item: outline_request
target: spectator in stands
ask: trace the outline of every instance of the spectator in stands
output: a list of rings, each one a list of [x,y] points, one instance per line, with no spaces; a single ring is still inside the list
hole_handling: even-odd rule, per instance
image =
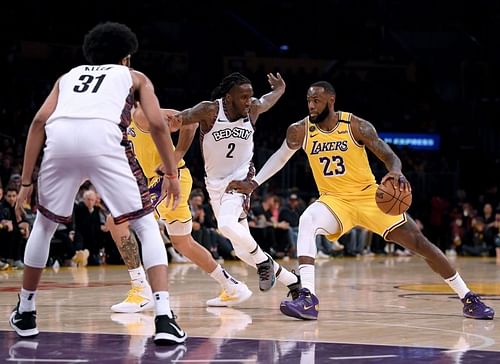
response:
[[[30,227],[27,221],[23,219],[19,222],[16,220],[15,209],[18,193],[17,189],[12,186],[8,186],[6,193],[6,197],[1,206],[3,218],[0,220],[5,221],[7,228],[7,234],[4,235],[6,239],[2,244],[6,250],[5,255],[9,264],[14,268],[19,269],[23,269],[24,265],[22,261],[24,254],[25,244],[30,232]]]
[[[273,254],[274,251],[278,244],[275,231],[278,223],[272,219],[272,212],[276,202],[275,195],[271,194],[267,194],[263,198],[261,202],[252,206],[251,211],[249,225],[251,233],[254,238],[263,251]]]
[[[361,227],[354,227],[354,228],[342,237],[341,236],[340,242],[344,245],[345,251],[345,256],[359,256],[364,252],[365,246],[369,245],[368,240],[369,234],[368,230]]]
[[[298,230],[298,225],[300,216],[304,210],[305,206],[304,202],[300,199],[296,193],[291,193],[288,199],[288,203],[281,209],[279,216],[279,221],[284,221],[288,223],[289,227],[288,231],[289,233],[289,237],[290,247],[288,253],[290,257],[296,258],[296,253]]]
[[[465,255],[476,256],[480,256],[487,255],[490,250],[486,242],[485,235],[485,228],[484,219],[481,217],[473,217],[472,220],[472,225],[471,229],[467,230],[463,240],[462,250]]]
[[[91,265],[99,265],[100,263],[99,256],[100,250],[103,246],[102,233],[105,229],[100,216],[100,209],[97,205],[96,207],[97,199],[96,193],[92,190],[88,190],[83,193],[83,201],[79,203],[74,209],[75,245],[77,251],[87,249],[89,253],[88,263]]]
[[[4,191],[0,184],[0,270],[4,270],[8,268],[9,264],[4,261],[6,259],[8,247],[7,240],[8,242],[9,233],[13,230],[12,222],[9,217],[8,211],[4,207],[5,202],[4,197]]]
[[[500,262],[500,209],[495,210],[495,220],[486,227],[485,237],[487,244],[492,248],[491,255],[496,255],[497,259],[497,262]]]
[[[202,190],[198,189],[193,189],[190,195],[189,205],[193,218],[193,227],[192,234],[193,238],[208,250],[210,251],[214,259],[235,259],[236,257],[232,243],[217,230],[217,223],[210,205],[204,203],[205,196]]]
[[[483,207],[482,214],[486,227],[488,227],[493,225],[495,221],[495,215],[493,212],[493,205],[492,207],[491,203],[485,203]]]
[[[53,266],[56,261],[58,261],[57,265],[58,264],[64,266],[74,266],[77,264],[71,260],[75,255],[76,251],[73,242],[74,237],[74,233],[72,224],[67,224],[59,223],[50,244],[49,256],[47,266]]]

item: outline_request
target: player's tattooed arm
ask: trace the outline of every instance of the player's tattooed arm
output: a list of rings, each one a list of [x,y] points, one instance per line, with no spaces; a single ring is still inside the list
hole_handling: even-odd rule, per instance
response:
[[[401,161],[386,142],[379,137],[375,128],[371,123],[363,119],[357,117],[353,115],[351,120],[353,135],[357,141],[364,145],[378,158],[383,162],[389,171],[397,171],[401,172],[402,166]]]
[[[175,115],[175,117],[180,118],[183,125],[186,125],[195,123],[199,123],[202,130],[209,130],[214,122],[217,115],[218,107],[217,102],[207,101],[203,101],[190,108],[184,110]]]
[[[359,142],[363,144],[383,162],[388,172],[382,179],[380,183],[384,183],[388,179],[393,178],[394,187],[403,190],[411,190],[411,186],[406,178],[402,173],[402,165],[401,161],[388,144],[379,137],[375,128],[371,123],[363,119],[356,117],[353,115],[351,119],[351,124],[354,138]]]
[[[287,130],[286,140],[289,148],[295,150],[301,148],[304,140],[305,134],[305,123],[303,119],[289,126]]]

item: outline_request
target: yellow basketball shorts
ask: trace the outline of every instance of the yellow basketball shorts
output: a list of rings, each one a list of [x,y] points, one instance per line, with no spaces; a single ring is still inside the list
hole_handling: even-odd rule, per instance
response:
[[[156,176],[149,180],[149,191],[155,207],[155,215],[157,219],[160,218],[168,223],[179,222],[186,222],[191,220],[192,216],[188,205],[190,192],[192,187],[192,178],[188,168],[184,167],[184,168],[179,169],[180,195],[179,203],[175,210],[172,210],[172,202],[171,200],[169,206],[166,205],[164,196],[160,196],[161,192],[162,177]]]
[[[338,233],[325,236],[330,240],[336,240],[356,226],[360,226],[380,235],[385,239],[390,232],[400,226],[407,222],[407,218],[406,213],[399,215],[393,216],[385,214],[377,207],[375,200],[375,193],[378,186],[375,184],[361,193],[349,195],[346,199],[326,193],[321,194],[317,201],[323,203],[329,209],[339,222],[340,228]]]

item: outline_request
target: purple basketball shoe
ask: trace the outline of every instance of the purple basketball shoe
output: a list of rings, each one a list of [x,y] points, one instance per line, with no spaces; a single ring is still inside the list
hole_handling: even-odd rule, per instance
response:
[[[280,306],[280,310],[284,315],[300,319],[309,320],[317,320],[318,314],[319,299],[306,288],[301,288],[299,291],[299,297],[291,301],[282,301]]]
[[[463,310],[463,315],[468,318],[490,320],[494,318],[495,311],[490,307],[486,306],[480,299],[480,297],[472,292],[468,292],[466,296],[461,300],[464,305]]]

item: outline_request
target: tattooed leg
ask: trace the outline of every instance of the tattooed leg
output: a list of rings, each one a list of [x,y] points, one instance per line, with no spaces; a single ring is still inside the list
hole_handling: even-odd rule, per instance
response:
[[[111,216],[108,216],[107,221],[107,225],[115,243],[124,262],[129,270],[137,268],[141,266],[141,262],[137,240],[136,241],[135,236],[131,233],[128,222],[123,223],[119,225],[115,225]]]

